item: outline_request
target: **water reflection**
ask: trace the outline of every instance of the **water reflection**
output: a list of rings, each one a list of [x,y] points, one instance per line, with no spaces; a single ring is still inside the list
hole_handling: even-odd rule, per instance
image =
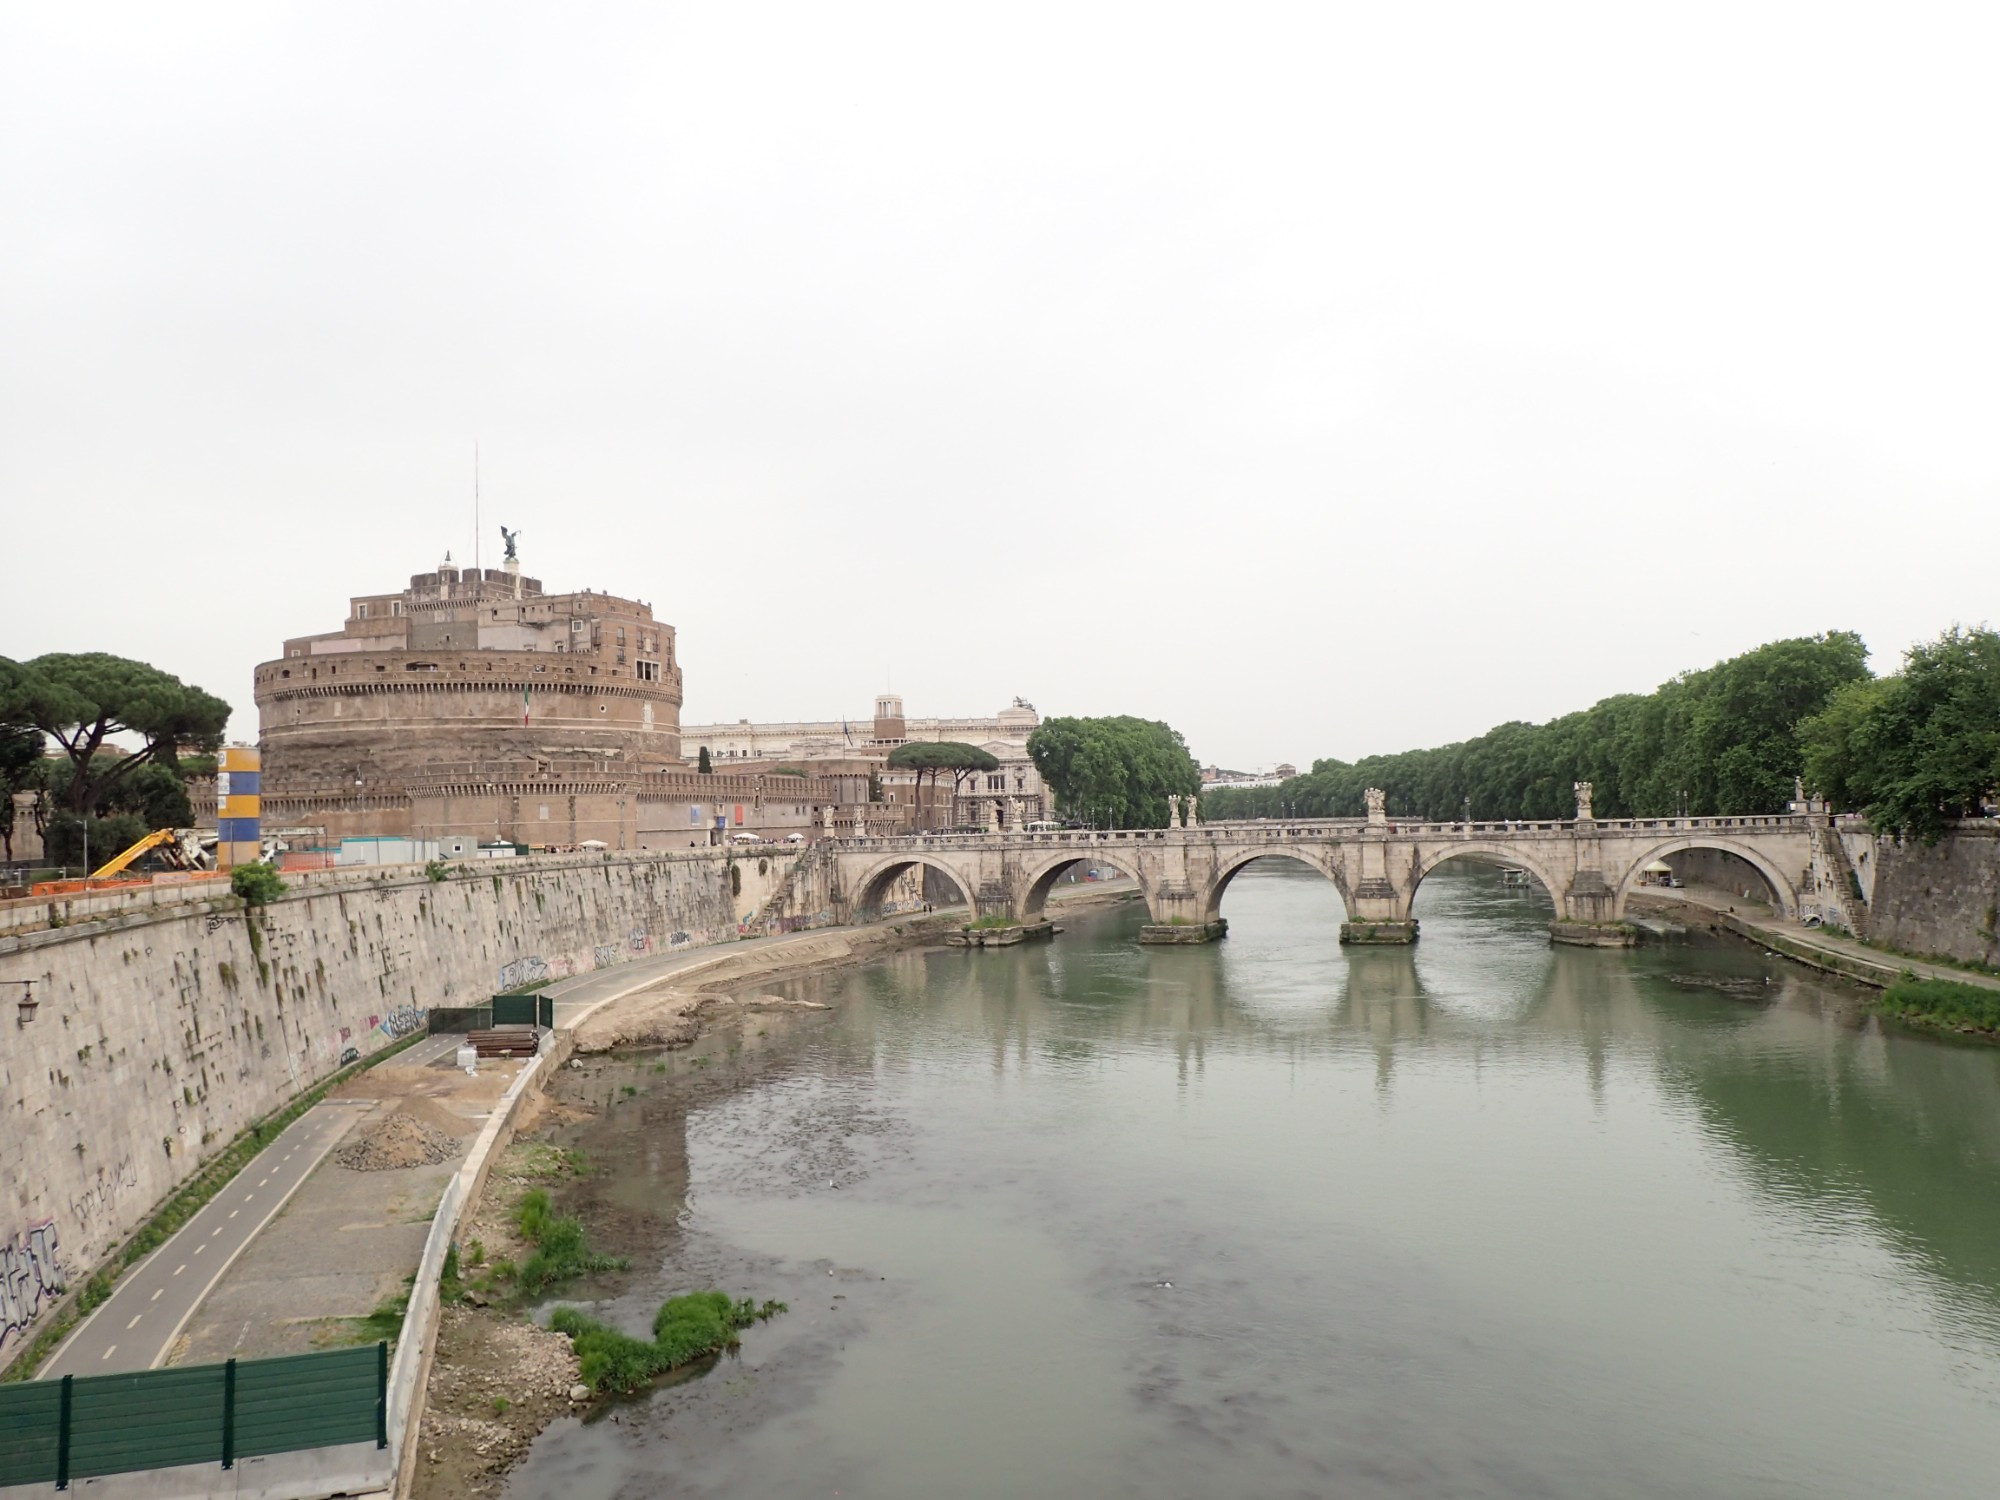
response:
[[[780,988],[836,1007],[820,1017],[745,1010],[687,1053],[615,1063],[570,1085],[610,1105],[572,1135],[610,1170],[575,1190],[656,1263],[613,1307],[637,1327],[661,1296],[702,1279],[795,1299],[796,1314],[752,1336],[737,1368],[643,1403],[616,1426],[551,1431],[513,1487],[518,1495],[790,1493],[951,1494],[1985,1495],[2000,1446],[2000,1055],[1883,1032],[1846,993],[1749,948],[1688,941],[1626,953],[1550,948],[1547,903],[1477,870],[1446,867],[1424,884],[1416,948],[1340,950],[1338,901],[1318,876],[1254,868],[1231,886],[1228,941],[1195,950],[1139,948],[1136,909],[1079,919],[1051,946],[909,955]]]

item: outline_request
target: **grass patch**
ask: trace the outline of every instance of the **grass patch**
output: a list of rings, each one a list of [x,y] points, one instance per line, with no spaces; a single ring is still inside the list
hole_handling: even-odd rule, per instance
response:
[[[737,1345],[739,1331],[786,1310],[783,1302],[768,1301],[760,1306],[749,1298],[737,1302],[721,1291],[704,1291],[672,1298],[661,1305],[654,1320],[652,1341],[636,1338],[590,1318],[575,1308],[560,1308],[551,1319],[551,1328],[569,1336],[580,1361],[580,1379],[598,1391],[630,1393],[671,1370]]]
[[[1908,1020],[1959,1030],[2000,1031],[2000,990],[1939,979],[1920,979],[1907,972],[1884,990],[1879,1006],[1887,1012]]]
[[[79,1320],[108,1298],[119,1275],[167,1241],[287,1127],[326,1096],[333,1088],[426,1038],[420,1031],[339,1070],[277,1112],[247,1128],[166,1201],[88,1280],[81,1291],[0,1375],[0,1381],[28,1380]]]
[[[514,1217],[520,1236],[536,1248],[516,1274],[520,1295],[533,1298],[555,1285],[589,1273],[625,1269],[630,1262],[621,1257],[606,1256],[591,1250],[582,1223],[574,1217],[555,1215],[548,1192],[539,1188],[528,1191],[516,1206]]]

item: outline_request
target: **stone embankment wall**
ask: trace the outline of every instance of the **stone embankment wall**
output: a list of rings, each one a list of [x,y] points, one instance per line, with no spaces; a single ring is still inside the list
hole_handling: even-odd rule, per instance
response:
[[[1773,899],[1770,883],[1756,867],[1740,857],[1723,850],[1696,848],[1667,855],[1665,861],[1684,885],[1728,892],[1739,896],[1748,891],[1752,900],[1768,903]],[[1786,872],[1793,876],[1795,884],[1803,877],[1803,872]]]
[[[421,867],[398,867],[363,878],[305,882],[254,914],[228,896],[149,908],[0,936],[0,981],[34,980],[32,1017],[23,1017],[17,984],[0,991],[0,1363],[12,1355],[73,1279],[88,1272],[234,1136],[342,1066],[424,1026],[430,1006],[477,1004],[495,991],[679,948],[733,940],[767,905],[795,911],[779,888],[793,861],[774,852],[714,852],[453,865],[446,880],[432,882]]]
[[[1933,847],[1913,840],[1898,844],[1887,838],[1873,840],[1872,881],[1870,916],[1870,937],[1901,951],[2000,966],[2000,939],[1996,939],[1996,916],[2000,916],[2000,826],[1962,825]]]

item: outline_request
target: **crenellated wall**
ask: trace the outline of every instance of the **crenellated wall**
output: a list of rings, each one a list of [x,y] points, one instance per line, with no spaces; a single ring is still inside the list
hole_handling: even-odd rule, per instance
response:
[[[32,1018],[21,1019],[18,985],[0,988],[0,1361],[10,1357],[71,1276],[87,1272],[238,1133],[335,1071],[350,1048],[361,1057],[424,1025],[430,1006],[478,1003],[499,988],[579,973],[659,951],[734,940],[775,894],[791,863],[768,853],[705,850],[685,854],[457,864],[437,883],[420,867],[395,867],[378,879],[306,881],[254,915],[230,897],[148,908],[0,937],[0,981],[34,980]]]

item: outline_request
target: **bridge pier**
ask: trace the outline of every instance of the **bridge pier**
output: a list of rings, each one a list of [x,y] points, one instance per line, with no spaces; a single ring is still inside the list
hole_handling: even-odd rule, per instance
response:
[[[1418,937],[1419,923],[1415,918],[1374,920],[1361,918],[1345,921],[1340,925],[1339,942],[1343,945],[1413,945]]]
[[[1228,923],[1218,915],[1209,917],[1204,899],[1186,880],[1184,851],[1176,849],[1169,853],[1169,873],[1178,873],[1182,878],[1176,883],[1162,886],[1153,892],[1148,902],[1151,921],[1140,929],[1138,941],[1143,944],[1199,944],[1217,940],[1226,935]],[[1175,861],[1172,854],[1182,854],[1182,859]]]
[[[1595,922],[1560,919],[1550,925],[1550,936],[1553,943],[1576,946],[1597,947],[1633,947],[1637,941],[1637,929],[1630,924],[1622,922]]]

